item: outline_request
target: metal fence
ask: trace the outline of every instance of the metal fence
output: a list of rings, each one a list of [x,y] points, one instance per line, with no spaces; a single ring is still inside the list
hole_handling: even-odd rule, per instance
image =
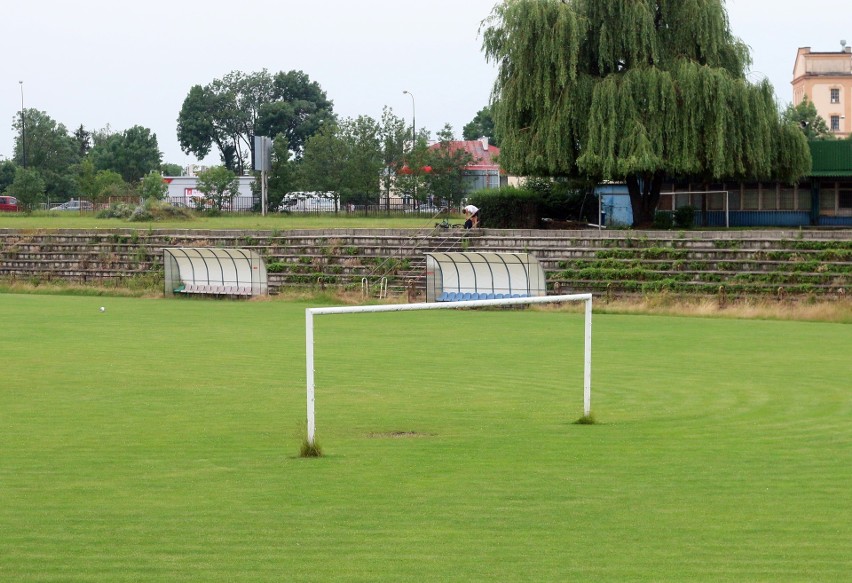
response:
[[[341,203],[332,199],[307,199],[296,201],[290,204],[281,204],[276,210],[270,211],[285,214],[338,214],[362,216],[389,215],[410,214],[424,216],[438,216],[450,212],[447,207],[441,207],[426,203],[421,204],[398,202],[365,205]],[[259,200],[247,197],[238,197],[224,205],[223,212],[259,212]],[[175,206],[184,207],[196,210],[204,210],[213,207],[210,202],[202,199],[198,200],[188,200],[184,197],[170,197],[165,200]]]

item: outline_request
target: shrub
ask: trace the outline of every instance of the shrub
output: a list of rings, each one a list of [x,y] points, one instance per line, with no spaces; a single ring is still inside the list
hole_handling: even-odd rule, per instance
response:
[[[685,229],[691,228],[694,224],[696,208],[690,206],[684,206],[675,210],[673,219],[675,227]]]
[[[136,207],[125,203],[117,203],[112,205],[107,209],[101,211],[97,214],[97,218],[112,218],[129,219]]]
[[[598,222],[596,217],[598,205],[592,187],[576,180],[569,181],[547,178],[532,178],[525,179],[524,188],[540,195],[541,199],[540,216],[558,220],[572,220],[590,222]]]
[[[146,207],[153,216],[155,220],[192,220],[194,217],[192,211],[185,207],[180,207],[174,206],[166,202],[156,201],[149,199],[146,203]]]
[[[668,230],[673,228],[673,220],[672,213],[665,211],[657,211],[654,216],[653,227],[657,229],[664,229]]]
[[[147,199],[143,205],[134,205],[123,203],[118,203],[113,205],[109,208],[98,213],[97,218],[116,218],[125,219],[131,222],[147,222],[159,220],[192,220],[193,216],[192,212],[186,208],[175,207],[170,204],[152,199]]]
[[[540,194],[530,190],[511,187],[504,187],[498,189],[480,190],[470,196],[469,201],[480,209],[480,226],[491,228],[500,228],[535,229],[539,227],[541,216],[542,198]]]
[[[148,209],[143,206],[137,206],[133,211],[128,219],[131,222],[149,222],[154,220],[154,216]]]

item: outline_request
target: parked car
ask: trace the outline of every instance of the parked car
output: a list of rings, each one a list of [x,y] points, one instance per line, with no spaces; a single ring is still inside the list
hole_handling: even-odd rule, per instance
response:
[[[286,199],[278,206],[278,212],[302,212],[311,213],[334,212],[336,209],[334,200],[322,198],[309,198],[305,199]]]
[[[443,212],[447,211],[447,207],[439,207],[429,204],[421,204],[415,208],[410,208],[405,210],[406,213],[413,213],[431,215],[436,215]]]
[[[93,211],[94,207],[91,202],[82,200],[73,200],[54,206],[49,210],[54,211],[72,211],[76,212]]]
[[[11,196],[0,196],[0,211],[7,212],[16,212],[19,210],[18,203],[16,198]]]

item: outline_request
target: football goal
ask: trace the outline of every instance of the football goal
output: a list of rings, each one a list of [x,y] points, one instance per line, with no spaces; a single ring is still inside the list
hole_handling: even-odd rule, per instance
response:
[[[307,390],[307,444],[314,444],[316,427],[315,402],[315,338],[314,317],[348,314],[365,314],[385,312],[407,312],[429,310],[462,310],[466,312],[482,312],[477,308],[504,308],[542,304],[554,304],[576,302],[585,303],[584,318],[583,366],[583,409],[585,418],[589,418],[591,413],[591,345],[592,323],[592,294],[574,294],[547,296],[424,303],[312,308],[306,309],[306,368]],[[368,351],[369,332],[365,332],[360,339],[346,341],[347,360],[359,360],[358,350]],[[324,370],[337,369],[335,374],[346,376],[346,372],[341,372],[344,366],[342,362],[327,358],[322,358]],[[488,329],[482,331],[485,336],[499,337],[509,332]],[[565,347],[555,347],[564,359]],[[458,336],[456,330],[447,330],[447,335]],[[559,381],[561,385],[562,374],[558,374]],[[480,343],[472,342],[472,346],[476,347]],[[517,312],[510,309],[509,315]],[[544,341],[552,343],[552,338]],[[498,316],[503,312],[497,309]],[[418,334],[412,330],[410,334]],[[424,337],[423,344],[428,341]]]

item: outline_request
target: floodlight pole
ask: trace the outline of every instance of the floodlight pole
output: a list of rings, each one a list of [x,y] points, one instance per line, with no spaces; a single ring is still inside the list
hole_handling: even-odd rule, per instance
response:
[[[21,96],[21,141],[22,163],[23,168],[27,167],[26,133],[25,122],[24,95],[23,80],[19,81]]]
[[[416,109],[414,96],[409,90],[404,90],[402,94],[407,94],[411,98],[412,104],[412,132],[411,153],[412,155],[411,164],[415,163],[413,157],[416,144]],[[417,190],[418,176],[416,172],[413,174],[414,178],[414,191],[413,193],[415,206],[417,206]]]

